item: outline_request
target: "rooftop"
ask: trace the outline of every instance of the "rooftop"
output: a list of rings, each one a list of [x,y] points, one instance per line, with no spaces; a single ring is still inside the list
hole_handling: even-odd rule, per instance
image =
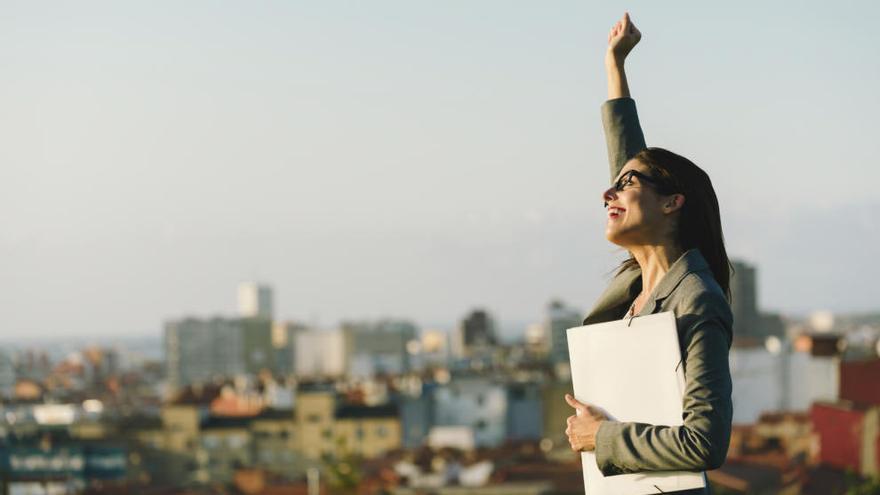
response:
[[[354,405],[345,405],[336,409],[335,418],[340,419],[385,418],[394,417],[398,417],[399,413],[397,405],[393,404],[385,404],[376,406]]]

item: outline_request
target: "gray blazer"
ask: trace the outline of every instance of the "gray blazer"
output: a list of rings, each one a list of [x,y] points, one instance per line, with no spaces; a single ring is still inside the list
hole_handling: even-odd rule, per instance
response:
[[[728,301],[698,249],[691,249],[686,252],[670,267],[650,296],[639,316],[673,310],[676,320],[686,384],[683,406],[683,426],[669,426],[627,422],[605,421],[601,423],[596,440],[596,461],[605,476],[643,471],[672,470],[704,471],[720,467],[726,458],[732,422],[731,379],[729,368],[728,354],[732,339],[732,315]],[[634,100],[629,97],[607,101],[601,108],[606,136],[612,181],[616,178],[625,163],[646,146],[639,123]],[[641,269],[633,268],[615,276],[586,318],[584,325],[623,318],[641,288]]]

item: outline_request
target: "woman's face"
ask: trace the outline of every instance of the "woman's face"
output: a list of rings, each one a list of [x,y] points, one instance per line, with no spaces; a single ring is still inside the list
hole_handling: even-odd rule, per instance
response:
[[[647,182],[637,175],[633,175],[631,171],[649,176],[653,175],[647,166],[636,160],[630,160],[625,165],[616,179],[615,185],[603,192],[603,201],[607,203],[606,208],[607,215],[606,238],[611,242],[625,248],[640,245],[656,245],[671,235],[673,226],[671,212],[679,208],[670,208],[670,196],[659,195],[653,185]]]

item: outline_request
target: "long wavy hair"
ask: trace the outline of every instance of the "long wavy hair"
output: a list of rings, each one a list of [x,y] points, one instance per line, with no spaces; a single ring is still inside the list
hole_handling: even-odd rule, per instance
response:
[[[663,195],[681,193],[686,197],[677,222],[675,235],[680,247],[685,251],[694,248],[698,249],[706,260],[715,279],[728,299],[730,299],[730,279],[732,268],[725,249],[717,197],[708,174],[688,159],[662,148],[650,147],[639,152],[633,158],[649,168],[651,176],[657,180],[656,190]],[[620,265],[620,272],[639,266],[634,257],[631,256]]]

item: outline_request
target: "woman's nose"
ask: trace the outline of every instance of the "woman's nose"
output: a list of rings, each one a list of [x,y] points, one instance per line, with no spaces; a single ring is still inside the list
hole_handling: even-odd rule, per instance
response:
[[[616,198],[616,191],[614,187],[612,186],[606,190],[602,193],[602,197],[605,204],[607,207],[608,202]]]

